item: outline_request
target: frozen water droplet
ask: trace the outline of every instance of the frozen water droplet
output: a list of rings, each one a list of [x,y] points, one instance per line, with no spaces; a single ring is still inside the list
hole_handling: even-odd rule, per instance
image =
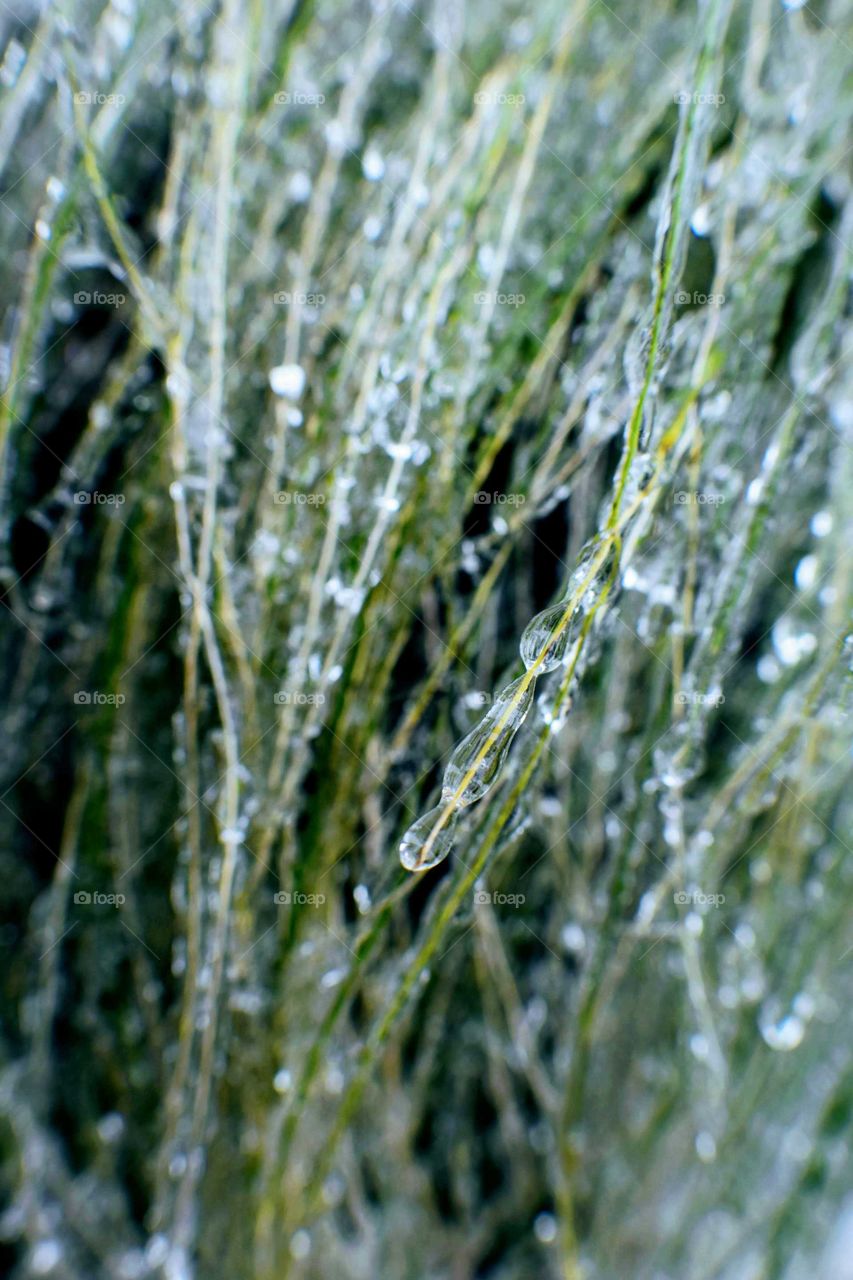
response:
[[[771,1049],[782,1052],[787,1052],[796,1049],[802,1042],[805,1032],[805,1026],[802,1020],[794,1014],[790,1014],[777,1022],[760,1024],[761,1033],[765,1042]]]
[[[543,674],[558,668],[577,636],[584,612],[593,607],[612,570],[615,549],[612,545],[603,561],[593,573],[592,566],[596,556],[600,554],[601,543],[597,538],[589,542],[582,551],[577,565],[570,578],[567,590],[562,600],[534,617],[525,629],[520,644],[520,654],[528,671],[534,665],[538,656],[547,645],[549,637],[563,622],[568,603],[583,586],[583,592],[575,610],[564,624],[561,633],[548,648],[536,674]]]
[[[419,871],[428,870],[444,860],[451,851],[453,843],[453,828],[455,824],[455,815],[451,815],[438,831],[434,830],[444,811],[445,805],[439,804],[417,819],[409,828],[401,840],[399,847],[399,855],[402,866],[408,871]]]
[[[812,587],[817,579],[818,567],[818,560],[815,555],[811,554],[802,558],[795,569],[794,578],[797,588],[804,591]]]
[[[298,170],[292,176],[288,185],[288,193],[291,199],[296,203],[304,203],[309,199],[312,189],[312,184],[310,176],[304,171]]]
[[[290,1252],[293,1258],[297,1260],[303,1260],[308,1256],[311,1250],[311,1238],[308,1232],[303,1229],[298,1229],[291,1238],[290,1245]]]
[[[299,365],[294,364],[278,365],[270,370],[269,377],[270,385],[275,395],[292,400],[297,400],[301,395],[304,388],[306,377],[304,369]]]
[[[320,984],[323,989],[332,989],[340,984],[346,976],[346,969],[342,967],[338,967],[330,970],[323,974]]]
[[[696,1033],[690,1037],[689,1046],[691,1052],[696,1059],[700,1061],[707,1061],[710,1053],[710,1045],[706,1036],[700,1033]]]
[[[566,950],[572,953],[582,953],[586,947],[586,938],[583,930],[578,924],[570,923],[563,927],[560,936],[561,943]]]
[[[385,162],[379,151],[373,147],[369,147],[364,154],[362,162],[362,168],[365,178],[369,181],[380,181],[383,177],[385,173]]]
[[[715,1141],[712,1135],[705,1130],[697,1134],[695,1141],[695,1148],[699,1159],[706,1163],[712,1163],[716,1157],[717,1149]]]
[[[30,1260],[30,1269],[36,1275],[48,1275],[55,1270],[62,1257],[62,1249],[56,1240],[49,1239],[40,1241],[33,1249]]]
[[[553,1243],[557,1235],[557,1226],[555,1218],[552,1214],[543,1212],[538,1215],[534,1221],[534,1233],[537,1239],[540,1243],[547,1244]]]
[[[444,796],[457,795],[466,775],[489,743],[482,759],[476,764],[476,770],[457,798],[457,805],[466,806],[474,803],[484,796],[497,781],[515,734],[532,706],[534,687],[532,680],[522,694],[520,690],[525,677],[521,677],[506,687],[496,698],[492,706],[479,723],[457,746],[450,759],[444,776],[443,789]],[[496,738],[488,743],[494,733]]]
[[[360,913],[363,914],[367,912],[372,904],[371,894],[369,888],[364,884],[358,884],[353,891],[353,897]]]
[[[701,204],[694,212],[690,223],[691,229],[697,237],[707,237],[711,223],[709,206],[706,204]]]
[[[285,1068],[281,1068],[276,1073],[273,1079],[273,1087],[277,1094],[285,1094],[290,1090],[292,1083],[292,1079],[291,1072]]]
[[[568,619],[564,622],[567,605],[565,600],[547,608],[535,616],[524,630],[520,644],[520,653],[525,666],[530,671],[544,649],[545,654],[537,668],[537,674],[544,674],[559,667],[577,636],[579,625],[582,619],[582,612],[576,608]],[[562,629],[549,645],[549,639],[562,623]]]

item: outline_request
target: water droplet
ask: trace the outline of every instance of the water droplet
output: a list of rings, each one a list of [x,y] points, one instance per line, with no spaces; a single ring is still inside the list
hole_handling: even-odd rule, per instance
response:
[[[545,655],[537,668],[537,674],[545,674],[560,666],[577,635],[582,616],[581,610],[577,607],[566,622],[561,632],[548,644],[549,638],[562,623],[567,607],[566,599],[547,608],[535,616],[524,630],[520,644],[520,654],[528,671],[535,665],[538,657],[545,649]]]
[[[33,1249],[30,1260],[30,1269],[36,1275],[48,1275],[56,1269],[62,1257],[61,1245],[55,1240],[50,1239],[40,1241]]]
[[[292,400],[297,400],[301,395],[304,388],[306,377],[304,369],[299,365],[294,364],[278,365],[270,370],[269,377],[270,385],[275,395]]]
[[[451,851],[453,844],[453,828],[455,824],[455,815],[451,815],[439,831],[434,830],[446,806],[440,804],[430,810],[415,821],[406,832],[399,845],[399,855],[402,866],[409,871],[426,871],[444,860]]]
[[[321,979],[320,984],[323,989],[332,989],[340,984],[346,976],[347,970],[343,967],[337,967],[326,972]]]
[[[308,1232],[303,1229],[298,1229],[291,1238],[290,1245],[290,1252],[293,1258],[297,1260],[302,1260],[308,1257],[311,1250],[311,1238]]]
[[[371,894],[367,885],[361,883],[356,885],[353,891],[353,898],[360,913],[363,914],[369,910],[372,904]]]
[[[563,927],[560,936],[561,943],[566,950],[572,953],[582,953],[586,947],[586,940],[584,932],[580,925],[569,923]]]
[[[375,504],[379,510],[391,513],[396,512],[400,506],[400,502],[396,497],[386,494],[382,494],[375,499]]]
[[[557,1235],[557,1226],[555,1218],[552,1214],[543,1212],[538,1215],[534,1221],[534,1233],[539,1241],[544,1244],[548,1244],[553,1243]]]
[[[791,1014],[774,1023],[761,1023],[760,1028],[762,1036],[765,1042],[771,1049],[782,1052],[787,1052],[796,1049],[802,1042],[805,1032],[805,1025],[801,1019],[795,1015]]]
[[[281,1068],[276,1073],[273,1080],[273,1087],[276,1093],[281,1094],[285,1094],[290,1090],[292,1083],[292,1079],[291,1072],[285,1068]]]
[[[515,734],[529,711],[533,701],[534,683],[530,681],[523,693],[519,694],[525,676],[509,684],[496,698],[492,706],[479,723],[457,746],[450,759],[444,776],[443,794],[457,796],[456,803],[460,806],[466,806],[474,803],[484,796],[497,781]],[[464,779],[488,743],[489,744],[473,775],[458,795]],[[496,733],[494,740],[488,741]]]
[[[697,237],[707,237],[711,226],[710,211],[707,204],[701,204],[694,212],[690,223],[691,229]]]
[[[380,181],[383,177],[385,173],[385,162],[379,151],[373,147],[369,147],[365,152],[362,161],[362,168],[365,178],[369,181]]]
[[[817,579],[818,571],[818,558],[811,553],[800,560],[795,570],[794,577],[795,583],[798,589],[805,591],[812,587]]]
[[[288,193],[291,199],[296,203],[305,203],[310,197],[312,189],[312,184],[310,176],[304,171],[298,170],[292,176],[288,185]]]

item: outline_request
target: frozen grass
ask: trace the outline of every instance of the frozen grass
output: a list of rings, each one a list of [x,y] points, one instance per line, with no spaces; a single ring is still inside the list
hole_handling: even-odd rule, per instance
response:
[[[249,3],[73,3],[5,15],[0,108],[4,395],[0,409],[7,712],[4,736],[2,1177],[10,1198],[0,1249],[10,1274],[81,1280],[525,1279],[766,1280],[849,1276],[853,1207],[845,1197],[852,1099],[850,910],[851,339],[850,28],[846,6],[577,0],[568,6]]]

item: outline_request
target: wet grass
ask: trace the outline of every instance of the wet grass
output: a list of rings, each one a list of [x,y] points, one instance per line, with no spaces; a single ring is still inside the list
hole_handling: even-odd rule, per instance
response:
[[[14,1276],[194,1277],[674,1277],[704,1280],[838,1275],[850,1230],[843,1172],[850,1113],[849,991],[850,329],[849,30],[842,5],[574,3],[565,7],[226,4],[219,9],[151,4],[6,16],[1,111],[5,390],[0,408],[6,709],[3,767],[2,1175],[12,1207],[3,1220],[3,1258]]]

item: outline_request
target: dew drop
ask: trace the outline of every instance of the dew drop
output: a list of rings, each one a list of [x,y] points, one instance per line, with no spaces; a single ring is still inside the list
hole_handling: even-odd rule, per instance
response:
[[[450,815],[439,831],[433,832],[445,809],[445,805],[439,804],[417,819],[406,832],[399,845],[399,855],[402,866],[409,871],[422,871],[430,869],[445,859],[451,851],[453,844],[453,828],[455,824],[455,815]]]
[[[549,1213],[543,1212],[538,1215],[534,1221],[534,1233],[539,1242],[545,1244],[549,1244],[555,1241],[557,1234],[557,1224],[553,1215]]]
[[[545,649],[545,655],[537,668],[537,674],[545,674],[560,666],[577,634],[582,615],[579,609],[575,610],[557,637],[549,644],[549,639],[562,622],[567,606],[565,600],[543,610],[532,619],[523,632],[520,644],[520,653],[525,666],[529,670],[535,665],[538,657]]]
[[[292,1257],[296,1260],[304,1260],[310,1254],[312,1242],[309,1233],[303,1229],[298,1229],[290,1239],[290,1252]]]
[[[369,181],[375,182],[381,180],[385,173],[385,162],[380,152],[374,148],[370,147],[364,154],[362,162],[362,170],[365,178]]]
[[[445,796],[455,795],[458,806],[467,806],[481,799],[497,781],[515,734],[529,711],[533,701],[534,685],[530,682],[514,707],[513,702],[518,696],[525,677],[521,677],[506,687],[496,698],[492,706],[479,723],[457,746],[450,759],[444,776],[443,791]],[[497,735],[477,765],[475,772],[458,795],[464,779],[491,737],[497,730]]]
[[[766,1044],[775,1051],[786,1052],[794,1050],[802,1043],[805,1032],[805,1026],[801,1019],[794,1014],[790,1014],[775,1023],[766,1023],[760,1024],[761,1034]]]
[[[285,1094],[290,1090],[292,1083],[292,1079],[290,1071],[285,1068],[281,1068],[276,1073],[273,1080],[273,1087],[277,1094]]]
[[[275,366],[269,373],[270,386],[275,395],[291,400],[298,400],[304,388],[306,377],[304,369],[300,365],[292,364]]]

